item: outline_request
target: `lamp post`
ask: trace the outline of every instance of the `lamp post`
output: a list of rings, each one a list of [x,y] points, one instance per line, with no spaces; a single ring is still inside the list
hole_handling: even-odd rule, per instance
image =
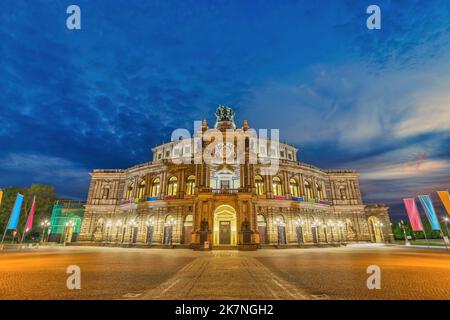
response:
[[[115,223],[116,231],[115,241],[118,242],[118,235],[121,224],[122,226],[122,222],[123,221],[119,220]]]
[[[333,221],[329,220],[328,222],[328,226],[330,227],[331,238],[331,242],[334,242],[334,238],[333,229],[334,225],[335,225]]]
[[[444,217],[443,220],[444,220],[444,224],[446,228],[447,233],[447,237],[450,237],[448,226],[448,224],[450,220],[448,217]]]
[[[277,217],[274,222],[274,224],[277,228],[278,240],[278,244],[280,245],[285,243],[282,243],[281,231],[281,227],[284,227],[285,225],[284,221],[281,218]]]
[[[172,239],[173,233],[173,229],[176,224],[176,220],[174,218],[170,218],[172,219],[168,219],[170,220],[166,222],[166,226],[170,227],[170,232],[168,242],[169,245],[172,245]]]
[[[65,223],[64,235],[64,239],[63,243],[65,244],[67,241],[67,237],[69,233],[70,235],[70,230],[75,226],[75,222],[72,220],[69,221]]]
[[[41,221],[42,232],[42,236],[41,241],[42,243],[45,242],[45,236],[46,230],[50,230],[50,223],[47,219],[42,222]],[[48,240],[48,237],[47,238]]]
[[[406,234],[405,226],[403,220],[400,220],[399,225],[403,232],[405,241],[405,245],[409,246],[410,244]]]
[[[374,224],[376,228],[375,232],[379,232],[382,240],[384,242],[383,228],[384,224],[378,221],[374,223]],[[375,240],[376,238],[376,233],[375,235]]]
[[[313,239],[315,236],[316,243],[320,243],[320,237],[319,228],[321,224],[319,221],[314,221],[312,224],[312,226],[314,229]]]
[[[151,245],[152,243],[153,233],[154,221],[152,218],[150,221],[150,219],[146,222],[147,230],[147,243]],[[151,234],[150,231],[150,227],[151,229]]]
[[[340,219],[337,223],[338,228],[339,242],[340,244],[341,242],[343,237],[342,236],[343,227],[344,225],[342,221]]]
[[[129,223],[131,229],[130,236],[130,242],[133,243],[134,241],[134,228],[138,226],[138,221],[137,223],[134,219],[128,222],[128,225]]]
[[[296,222],[297,234],[297,239],[299,244],[304,242],[303,235],[303,227],[304,223],[299,217]]]
[[[110,242],[111,239],[110,238],[111,229],[112,225],[112,221],[110,220],[108,220],[106,224],[107,235],[106,236],[106,241]]]

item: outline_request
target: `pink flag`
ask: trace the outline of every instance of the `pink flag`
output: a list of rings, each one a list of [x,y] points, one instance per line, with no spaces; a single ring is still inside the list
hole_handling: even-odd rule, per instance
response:
[[[419,212],[416,205],[414,198],[405,198],[407,199],[403,199],[406,209],[412,228],[413,231],[423,231],[423,227],[422,222],[420,218]]]
[[[30,210],[29,216],[27,222],[25,230],[25,232],[27,232],[32,229],[34,215],[35,213],[35,196],[33,199],[32,206]]]

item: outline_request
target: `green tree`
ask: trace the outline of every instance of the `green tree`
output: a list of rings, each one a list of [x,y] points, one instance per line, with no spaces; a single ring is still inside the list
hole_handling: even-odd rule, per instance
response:
[[[3,189],[4,194],[2,203],[0,206],[0,226],[1,236],[3,234],[9,219],[17,194],[20,193],[25,196],[21,211],[18,227],[20,237],[25,227],[34,196],[36,197],[36,202],[35,213],[32,232],[26,235],[29,237],[36,234],[37,231],[41,232],[39,225],[40,222],[50,217],[53,205],[55,203],[56,197],[53,186],[49,185],[34,184],[28,188],[10,187]],[[11,234],[7,236],[10,238]]]

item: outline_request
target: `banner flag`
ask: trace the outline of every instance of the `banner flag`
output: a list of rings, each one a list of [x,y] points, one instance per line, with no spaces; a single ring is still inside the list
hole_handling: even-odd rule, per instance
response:
[[[18,223],[21,210],[21,208],[23,201],[23,195],[18,193],[15,202],[10,218],[8,223],[7,230],[16,230],[17,228]]]
[[[414,198],[405,198],[407,199],[403,199],[404,203],[411,225],[413,231],[423,231],[423,227],[422,222],[420,218],[419,212],[416,205]]]
[[[33,199],[32,206],[30,210],[30,211],[27,222],[25,230],[25,232],[27,232],[32,229],[33,222],[35,211],[35,196]]]
[[[446,210],[448,214],[449,216],[450,214],[450,196],[449,191],[437,191],[437,193]]]
[[[3,192],[4,191],[0,190],[0,206],[2,201]]]
[[[430,223],[432,231],[433,230],[441,230],[439,222],[433,205],[431,199],[429,195],[419,195],[418,197],[420,201],[428,219]]]

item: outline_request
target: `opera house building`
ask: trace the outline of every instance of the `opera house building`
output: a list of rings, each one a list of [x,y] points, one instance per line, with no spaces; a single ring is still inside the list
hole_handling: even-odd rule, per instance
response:
[[[358,174],[355,170],[323,169],[299,161],[297,147],[279,142],[277,135],[259,134],[245,120],[240,128],[236,126],[232,108],[219,106],[214,127],[209,128],[205,120],[198,122],[191,137],[187,130],[177,130],[172,135],[171,141],[153,148],[153,160],[127,169],[102,169],[93,171],[82,225],[78,241],[82,243],[109,246],[170,247],[186,247],[196,249],[234,249],[249,250],[267,247],[337,246],[352,243],[376,243],[389,242],[393,240],[387,206],[381,205],[366,205],[362,199]]]

